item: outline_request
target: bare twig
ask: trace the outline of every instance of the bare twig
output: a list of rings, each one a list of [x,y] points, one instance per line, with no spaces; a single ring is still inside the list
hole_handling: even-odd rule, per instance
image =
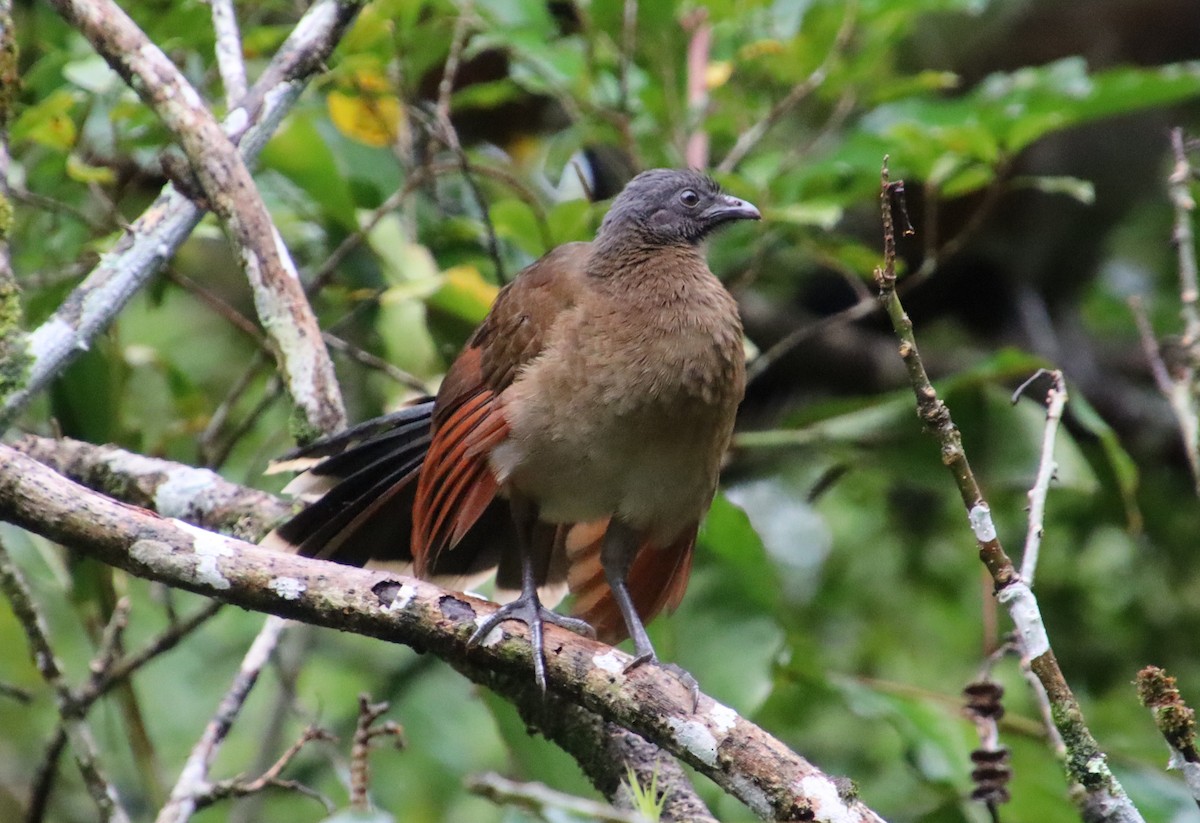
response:
[[[146,211],[130,226],[130,230],[47,321],[28,336],[30,361],[23,386],[7,393],[0,411],[0,427],[7,426],[36,395],[102,332],[119,312],[185,240],[204,212],[169,185]],[[302,18],[241,105],[226,118],[225,129],[247,161],[253,160],[299,95],[309,76],[323,68],[324,62],[355,15],[360,4],[354,0],[319,0]]]
[[[1162,355],[1142,297],[1133,294],[1127,300],[1137,326],[1142,349],[1156,386],[1165,396],[1170,397],[1174,390],[1174,383]]]
[[[881,175],[881,201],[884,237],[884,264],[875,271],[882,301],[899,341],[899,350],[916,397],[918,416],[940,445],[942,461],[954,477],[979,548],[979,555],[992,578],[998,600],[1005,605],[1014,624],[1022,654],[1029,657],[1031,667],[1044,686],[1053,710],[1055,724],[1070,747],[1066,763],[1069,778],[1080,789],[1074,793],[1085,820],[1130,823],[1143,820],[1107,764],[1106,758],[1085,723],[1082,712],[1064,676],[1051,647],[1035,596],[1025,581],[1021,579],[998,538],[989,507],[967,459],[959,433],[946,406],[929,380],[918,350],[912,324],[895,292],[895,229],[891,205],[893,190],[885,157]]]
[[[93,676],[75,692],[76,703],[82,715],[100,698],[118,684],[125,681],[144,665],[174,647],[184,638],[214,615],[223,604],[214,601],[199,609],[196,614],[169,627],[139,651],[110,662],[107,667],[100,669],[93,664]],[[25,819],[26,823],[37,823],[44,819],[46,808],[57,774],[57,764],[66,743],[65,730],[60,723],[47,745],[35,774],[29,807]]]
[[[632,68],[636,43],[638,7],[638,0],[624,0],[623,7],[619,62],[618,63],[618,110],[627,116],[630,111],[630,73]]]
[[[402,727],[393,721],[387,721],[382,726],[374,727],[375,721],[390,709],[388,702],[372,703],[368,695],[364,694],[359,696],[359,713],[353,738],[351,752],[350,779],[350,808],[363,812],[371,810],[368,794],[370,786],[370,770],[369,757],[373,741],[379,737],[389,737],[394,740],[396,748],[404,748],[404,735]]]
[[[685,164],[692,169],[705,169],[708,163],[709,145],[705,119],[708,105],[707,72],[710,54],[712,31],[707,8],[698,6],[686,14],[681,23],[689,38],[687,52],[687,74],[686,79],[688,135],[684,153]]]
[[[435,113],[437,128],[437,138],[453,153],[466,184],[474,199],[487,235],[488,252],[493,261],[499,282],[506,282],[505,267],[500,253],[499,240],[483,193],[474,177],[472,164],[463,147],[451,120],[450,103],[454,84],[467,40],[473,13],[473,1],[466,0],[456,21],[449,52],[439,84]]]
[[[1032,668],[1029,658],[1017,650],[1020,657],[1020,669],[1022,676],[1028,685],[1038,707],[1044,729],[1053,751],[1061,760],[1065,760],[1068,753],[1066,745],[1054,719],[1054,708],[1051,704],[1045,687]]]
[[[280,776],[282,772],[310,741],[335,741],[335,736],[323,729],[310,725],[295,742],[260,776],[252,780],[237,778],[215,782],[211,785],[206,793],[196,798],[196,809],[204,808],[225,799],[244,797],[262,792],[269,788],[278,788],[296,792],[312,798],[323,804],[327,812],[331,814],[335,811],[335,806],[330,800],[311,788],[296,781],[284,779]]]
[[[212,9],[212,17],[215,36],[215,52],[218,68],[224,88],[226,107],[231,110],[243,100],[247,91],[247,83],[245,67],[242,55],[242,47],[235,9],[232,0],[208,0]]]
[[[251,358],[250,362],[229,388],[225,395],[215,409],[198,441],[199,462],[207,468],[218,468],[229,451],[227,443],[219,447],[218,441],[232,413],[235,406],[249,389],[260,372],[270,361],[261,350]]]
[[[0,542],[0,587],[11,604],[13,612],[25,633],[34,663],[43,678],[54,691],[61,723],[86,787],[103,820],[115,823],[126,823],[129,819],[119,800],[115,786],[108,780],[100,763],[98,748],[81,710],[67,682],[44,627],[44,623],[28,587],[5,547]]]
[[[1184,325],[1182,345],[1187,350],[1191,367],[1195,369],[1200,362],[1200,287],[1198,283],[1196,251],[1192,221],[1192,215],[1196,207],[1189,185],[1194,175],[1188,157],[1181,127],[1171,131],[1171,140],[1174,157],[1174,166],[1168,182],[1172,204],[1175,210],[1173,241],[1177,249],[1180,284],[1181,315]]]
[[[1044,534],[1044,512],[1050,484],[1058,469],[1053,457],[1056,434],[1068,397],[1062,373],[1056,370],[1050,371],[1041,369],[1019,387],[1013,397],[1014,403],[1030,384],[1045,374],[1053,382],[1046,395],[1046,418],[1036,479],[1028,494],[1029,505],[1028,528],[1022,559],[1020,575],[1027,585],[1033,586],[1041,541]]]
[[[1196,250],[1191,218],[1196,207],[1190,186],[1193,176],[1181,128],[1170,132],[1175,164],[1167,183],[1175,215],[1172,239],[1177,252],[1180,286],[1180,309],[1184,327],[1180,345],[1183,351],[1182,361],[1165,382],[1154,363],[1161,362],[1161,354],[1149,359],[1159,386],[1171,407],[1180,429],[1196,492],[1200,496],[1200,412],[1197,408],[1197,374],[1200,367],[1200,311],[1197,306],[1200,296],[1197,275]],[[1145,346],[1147,322],[1139,318],[1139,324]],[[1153,351],[1158,352],[1157,343]]]
[[[0,696],[26,704],[30,703],[34,698],[33,694],[26,689],[6,683],[0,682]]]
[[[219,749],[269,658],[287,624],[285,619],[270,616],[265,622],[263,627],[246,653],[233,682],[188,758],[167,803],[156,816],[156,823],[185,823],[200,806],[201,801],[211,795],[214,789],[208,778],[209,769]]]
[[[469,791],[487,799],[498,805],[509,805],[528,810],[543,818],[554,816],[545,814],[548,810],[603,823],[650,823],[646,817],[638,813],[621,810],[612,806],[554,790],[541,783],[513,781],[494,773],[469,776],[465,785]]]
[[[429,394],[429,388],[424,381],[389,362],[329,332],[325,332],[322,337],[328,347],[345,355],[351,359],[368,368],[381,372],[399,384],[422,394]]]
[[[527,631],[520,625],[507,626],[499,643],[470,645],[465,642],[480,618],[497,608],[493,604],[416,579],[380,571],[362,570],[276,552],[159,518],[143,510],[119,504],[70,482],[9,447],[0,446],[0,518],[32,530],[125,570],[246,607],[412,645],[446,659],[477,682],[523,689],[527,696],[539,694],[530,676]],[[550,626],[547,641],[547,670],[550,693],[629,728],[690,764],[764,817],[806,818],[818,821],[874,821],[879,819],[854,796],[851,788],[824,774],[732,710],[703,695],[695,712],[691,694],[672,674],[651,666],[628,669],[629,654]]]

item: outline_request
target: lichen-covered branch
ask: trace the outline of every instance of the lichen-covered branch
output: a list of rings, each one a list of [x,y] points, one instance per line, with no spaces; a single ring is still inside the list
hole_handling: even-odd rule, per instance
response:
[[[331,432],[344,427],[345,415],[333,367],[320,336],[319,325],[303,293],[296,270],[281,241],[244,160],[194,88],[120,7],[110,0],[50,0],[62,16],[74,25],[146,104],[154,110],[181,147],[210,207],[223,223],[250,282],[258,315],[273,345],[284,379],[311,432]]]
[[[507,680],[533,694],[525,627],[509,623],[494,641],[469,646],[466,639],[495,606],[476,597],[444,590],[424,581],[379,571],[368,571],[270,551],[117,502],[81,487],[10,447],[0,446],[0,517],[132,573],[252,609],[401,643],[446,659],[478,683],[501,688]],[[626,671],[630,655],[550,626],[547,637],[547,673],[551,696],[581,707],[638,734],[693,766],[766,819],[832,821],[875,821],[880,819],[856,798],[848,783],[831,778],[732,710],[702,695],[697,712],[692,710],[692,694],[671,674],[651,665]]]
[[[1023,656],[1029,657],[1031,669],[1045,688],[1055,723],[1067,747],[1066,767],[1068,778],[1080,790],[1074,793],[1084,819],[1089,822],[1132,823],[1143,820],[1107,764],[1106,758],[1085,722],[1081,710],[1053,653],[1036,599],[1028,584],[1021,578],[999,540],[989,506],[968,461],[959,432],[945,403],[940,399],[925,370],[914,335],[913,326],[896,293],[895,229],[890,202],[897,189],[890,183],[886,158],[882,170],[881,200],[884,238],[884,265],[875,271],[881,301],[899,340],[899,351],[915,395],[918,416],[940,446],[942,460],[953,476],[978,545],[979,555],[992,577],[997,598],[1006,607],[1015,627]]]
[[[28,365],[22,368],[20,387],[9,387],[0,410],[0,429],[7,428],[32,398],[89,346],[128,302],[164,264],[189,235],[204,213],[202,208],[168,185],[149,208],[131,224],[124,236],[59,307],[51,317],[28,336]],[[360,4],[349,0],[320,0],[304,15],[242,103],[225,118],[224,129],[247,162],[252,162],[290,109],[311,75],[323,69],[324,63],[355,16]]]
[[[1029,506],[1028,523],[1020,573],[1021,578],[1032,588],[1044,531],[1044,516],[1049,487],[1057,472],[1057,464],[1053,456],[1056,437],[1068,397],[1064,379],[1060,371],[1040,370],[1014,394],[1014,403],[1022,391],[1044,374],[1049,376],[1051,383],[1046,395],[1047,409],[1039,462],[1034,484],[1028,493]]]

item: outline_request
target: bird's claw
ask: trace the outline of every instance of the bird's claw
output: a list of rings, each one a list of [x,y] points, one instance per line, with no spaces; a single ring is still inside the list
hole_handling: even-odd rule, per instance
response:
[[[472,645],[479,643],[495,628],[502,623],[511,620],[517,620],[529,627],[535,682],[544,695],[547,689],[545,655],[543,640],[543,624],[549,623],[592,639],[596,637],[595,629],[584,620],[563,615],[545,607],[535,598],[523,596],[502,606],[480,623],[467,642]]]

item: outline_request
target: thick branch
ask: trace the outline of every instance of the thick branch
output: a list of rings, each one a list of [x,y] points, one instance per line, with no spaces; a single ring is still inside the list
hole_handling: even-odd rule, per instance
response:
[[[495,605],[468,595],[446,591],[427,582],[383,572],[367,571],[274,552],[158,517],[84,489],[13,449],[0,446],[0,517],[128,571],[247,608],[405,644],[448,660],[474,680],[489,686],[513,678],[532,691],[527,634],[519,625],[484,644],[468,645],[466,640]],[[673,675],[650,665],[627,671],[628,654],[549,626],[546,645],[549,688],[552,696],[581,706],[648,739],[705,774],[768,820],[878,821],[844,784],[826,775],[730,709],[702,695],[697,712],[691,711],[691,695]]]

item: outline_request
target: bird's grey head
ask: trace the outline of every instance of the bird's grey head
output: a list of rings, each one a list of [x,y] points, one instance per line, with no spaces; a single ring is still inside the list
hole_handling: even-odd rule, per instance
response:
[[[723,193],[717,183],[710,177],[691,170],[655,169],[643,172],[630,181],[613,203],[601,226],[597,239],[599,243],[611,242],[622,237],[639,242],[666,245],[697,245],[718,226],[737,220],[758,220],[761,216],[757,208],[747,202]]]

